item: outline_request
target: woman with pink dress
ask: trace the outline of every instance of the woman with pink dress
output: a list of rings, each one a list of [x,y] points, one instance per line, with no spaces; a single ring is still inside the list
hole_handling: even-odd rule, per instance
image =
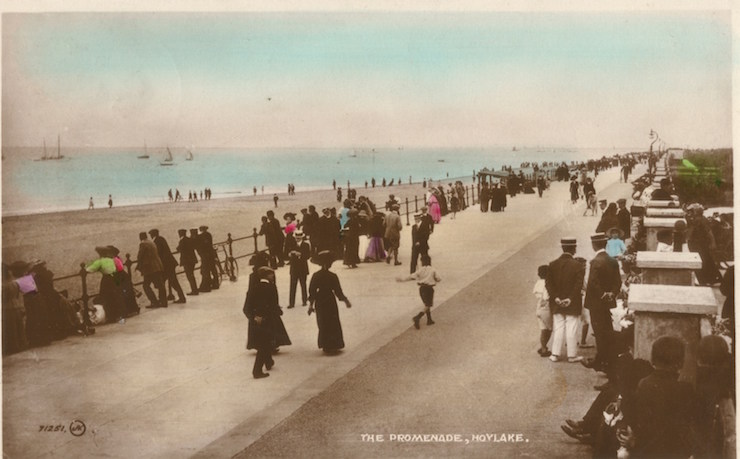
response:
[[[429,195],[428,204],[429,210],[429,214],[434,222],[436,224],[440,223],[441,219],[441,210],[439,202],[436,196],[436,190],[431,189]]]

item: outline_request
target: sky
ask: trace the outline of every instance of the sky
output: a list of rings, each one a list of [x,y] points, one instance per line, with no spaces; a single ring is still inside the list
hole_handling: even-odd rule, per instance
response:
[[[313,12],[143,13],[3,13],[2,21],[2,146],[37,146],[61,134],[65,146],[151,146],[283,148],[378,147],[481,147],[491,146],[648,147],[651,128],[670,146],[706,148],[732,146],[732,29],[730,11],[505,12],[501,11]]]

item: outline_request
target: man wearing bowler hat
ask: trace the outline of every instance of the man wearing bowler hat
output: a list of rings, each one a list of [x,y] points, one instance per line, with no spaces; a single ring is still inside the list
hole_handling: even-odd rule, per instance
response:
[[[554,362],[560,361],[562,356],[562,347],[565,341],[567,352],[568,362],[580,362],[583,358],[577,355],[579,319],[582,307],[582,299],[581,294],[585,272],[585,267],[573,257],[576,252],[576,238],[572,237],[561,238],[561,244],[563,252],[560,257],[549,264],[546,280],[546,288],[549,295],[549,303],[553,316],[553,337],[552,354],[549,359]]]
[[[603,233],[595,233],[591,238],[593,249],[596,253],[589,265],[589,272],[584,303],[589,312],[596,342],[597,353],[594,359],[581,363],[588,368],[592,368],[598,371],[604,371],[611,376],[618,352],[614,344],[614,331],[610,311],[615,305],[616,297],[621,288],[621,279],[618,262],[606,253],[607,236]]]

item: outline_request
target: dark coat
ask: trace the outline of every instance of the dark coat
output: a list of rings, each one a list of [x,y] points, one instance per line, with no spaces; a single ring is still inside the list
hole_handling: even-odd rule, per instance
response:
[[[670,458],[688,457],[694,453],[698,442],[696,421],[699,413],[698,400],[692,387],[687,383],[678,381],[678,374],[656,369],[653,373],[640,381],[635,397],[634,429],[636,440],[636,444],[631,456],[637,458],[672,457]]]
[[[336,297],[345,302],[346,298],[342,291],[337,275],[330,271],[323,269],[313,274],[311,278],[309,289],[309,301],[315,303],[315,307],[319,331],[318,342],[318,347],[325,350],[338,350],[344,348],[343,334],[338,312]]]
[[[560,257],[550,263],[546,280],[546,286],[549,296],[549,301],[551,312],[556,313],[570,315],[580,315],[582,307],[582,289],[585,272],[585,266],[573,258],[572,254],[563,253]],[[556,297],[561,300],[570,299],[572,303],[566,308],[562,308],[555,303]]]
[[[196,265],[198,261],[197,257],[195,253],[195,241],[189,237],[185,236],[186,237],[181,238],[178,244],[177,250],[180,252],[180,264],[184,267],[191,267]]]
[[[623,209],[619,209],[617,213],[617,227],[623,231],[624,235],[623,239],[625,240],[631,237],[631,215],[629,211],[625,208]]]
[[[140,242],[139,250],[137,256],[137,269],[144,275],[150,274],[163,271],[163,265],[158,254],[157,246],[152,241],[147,239]]]
[[[601,251],[591,260],[589,274],[584,303],[585,307],[590,310],[605,308],[608,310],[615,306],[615,300],[607,300],[601,298],[604,293],[611,292],[615,297],[621,288],[621,279],[618,262],[603,251]]]
[[[156,245],[159,256],[165,271],[173,270],[178,264],[175,258],[171,252],[171,250],[165,238],[161,236],[157,236],[153,241]]]
[[[290,263],[290,276],[303,277],[307,276],[309,272],[308,261],[310,259],[311,253],[310,245],[304,241],[299,245],[297,243],[292,237],[293,243],[294,246],[285,254],[289,257]]]
[[[434,228],[434,222],[429,214],[424,214],[421,218],[418,229],[417,234],[417,242],[427,242]]]
[[[246,297],[243,312],[249,321],[247,349],[272,348],[282,345],[287,345],[291,344],[281,319],[282,311],[279,306],[277,288],[274,284],[257,280],[256,276],[253,272],[250,276],[250,285]],[[258,316],[263,318],[262,324],[256,324],[254,318]]]

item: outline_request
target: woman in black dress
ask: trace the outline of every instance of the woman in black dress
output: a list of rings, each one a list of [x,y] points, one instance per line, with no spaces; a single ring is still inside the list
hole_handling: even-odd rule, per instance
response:
[[[337,275],[329,270],[333,261],[333,254],[329,251],[322,251],[317,255],[317,260],[322,266],[321,270],[312,275],[309,288],[309,297],[310,305],[308,315],[316,310],[318,329],[319,327],[318,346],[326,353],[333,353],[344,348],[343,335],[338,313],[337,298],[345,303],[348,309],[352,305],[343,293]]]
[[[351,268],[357,268],[357,264],[361,261],[359,257],[359,238],[362,230],[360,225],[360,221],[358,217],[358,210],[353,209],[348,212],[348,219],[343,230],[343,239],[345,244],[344,253],[344,264]]]

